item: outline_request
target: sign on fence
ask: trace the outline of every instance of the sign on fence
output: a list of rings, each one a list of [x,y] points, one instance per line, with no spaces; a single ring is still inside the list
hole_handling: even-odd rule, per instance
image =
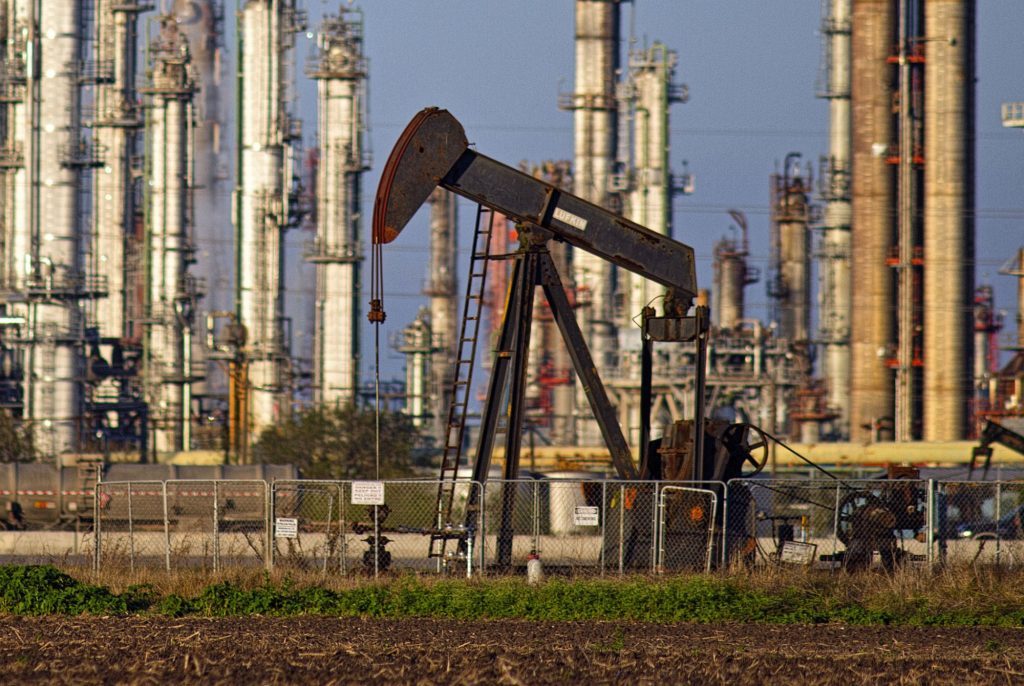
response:
[[[794,541],[785,541],[782,545],[780,553],[780,561],[784,563],[799,565],[808,565],[813,562],[817,546],[812,544]]]
[[[275,520],[275,537],[280,538],[291,538],[293,539],[298,537],[298,518],[278,517]]]
[[[384,482],[378,481],[353,481],[351,487],[351,503],[354,505],[385,505],[384,486]]]
[[[573,521],[574,525],[579,527],[588,526],[599,526],[599,507],[595,506],[575,506],[573,516]]]

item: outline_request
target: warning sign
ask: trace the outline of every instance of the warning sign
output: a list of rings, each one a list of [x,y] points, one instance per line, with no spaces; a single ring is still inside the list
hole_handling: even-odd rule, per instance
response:
[[[573,520],[574,526],[599,526],[599,507],[595,506],[574,506]]]
[[[277,517],[275,520],[275,537],[280,538],[297,538],[298,534],[298,518]]]
[[[813,561],[817,546],[814,544],[792,541],[783,542],[779,560],[784,563],[800,565],[810,565]]]
[[[356,505],[385,505],[384,487],[384,483],[379,481],[353,481],[351,488],[351,504]]]

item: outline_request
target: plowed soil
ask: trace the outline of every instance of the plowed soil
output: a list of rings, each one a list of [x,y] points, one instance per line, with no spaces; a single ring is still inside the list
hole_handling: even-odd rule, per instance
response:
[[[519,621],[368,620],[323,618],[246,618],[216,619],[0,617],[0,683],[171,683],[416,684],[713,683],[744,684],[1011,684],[1024,682],[1024,631],[997,629],[961,629],[822,626],[702,625],[659,625],[624,623],[546,623]]]

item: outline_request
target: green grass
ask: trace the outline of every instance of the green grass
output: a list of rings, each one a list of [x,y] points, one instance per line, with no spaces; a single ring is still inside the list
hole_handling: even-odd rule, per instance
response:
[[[381,582],[362,582],[339,587],[264,578],[260,581],[223,580],[208,584],[193,594],[160,591],[150,584],[128,586],[119,593],[81,582],[53,567],[0,567],[0,613],[23,615],[52,614],[147,614],[169,616],[282,616],[313,615],[387,618],[420,617],[460,619],[516,619],[558,621],[608,620],[658,622],[814,624],[832,622],[860,625],[1024,626],[1024,596],[1018,591],[1020,578],[970,577],[938,574],[918,584],[879,575],[793,575],[771,579],[742,576],[681,576],[668,578],[586,579],[553,579],[532,587],[519,578],[493,578],[471,581],[400,576]]]

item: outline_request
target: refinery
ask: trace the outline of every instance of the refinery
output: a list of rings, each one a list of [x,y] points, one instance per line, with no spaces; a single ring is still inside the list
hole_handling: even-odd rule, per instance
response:
[[[371,184],[385,164],[371,155],[370,128],[383,121],[382,150],[389,150],[401,123],[431,100],[404,109],[369,108],[374,72],[365,37],[376,14],[339,1],[312,22],[301,0],[0,0],[0,405],[15,425],[31,432],[39,460],[61,466],[118,462],[247,465],[261,433],[312,406],[381,406],[408,414],[445,481],[470,464],[486,480],[492,451],[505,451],[505,476],[516,476],[525,441],[538,468],[670,479],[668,451],[694,439],[686,474],[700,481],[703,432],[693,432],[694,418],[756,428],[775,469],[797,452],[821,464],[946,464],[970,461],[973,446],[1010,460],[1024,427],[1024,230],[1002,237],[1002,262],[979,268],[977,122],[999,117],[1006,147],[1022,150],[1010,129],[1024,127],[1024,93],[1007,92],[1000,112],[982,112],[977,101],[979,17],[987,8],[972,0],[824,0],[807,40],[820,55],[818,83],[804,89],[828,111],[824,147],[794,150],[778,137],[774,172],[753,171],[766,202],[722,207],[713,221],[680,220],[675,207],[703,193],[673,138],[673,122],[698,95],[683,84],[679,47],[636,35],[643,0],[559,0],[574,9],[574,22],[553,28],[573,49],[574,72],[535,86],[551,100],[565,144],[512,170],[467,148],[434,170],[417,258],[402,264],[387,251],[409,216],[389,224],[388,182],[403,183],[404,159],[384,171],[376,222]],[[424,110],[405,133],[411,139],[431,126],[462,130],[443,110]],[[694,241],[711,233],[708,270],[692,265]],[[391,288],[413,290],[397,313],[379,308]],[[534,215],[515,205],[542,187],[548,198]],[[563,210],[558,197],[595,210]],[[681,259],[671,270],[657,262],[663,254]],[[708,440],[726,440],[727,429],[708,429]],[[651,469],[654,440],[665,466]],[[459,168],[485,164],[478,178]],[[1020,224],[1024,209],[1002,211]],[[599,233],[608,220],[622,235]]]

